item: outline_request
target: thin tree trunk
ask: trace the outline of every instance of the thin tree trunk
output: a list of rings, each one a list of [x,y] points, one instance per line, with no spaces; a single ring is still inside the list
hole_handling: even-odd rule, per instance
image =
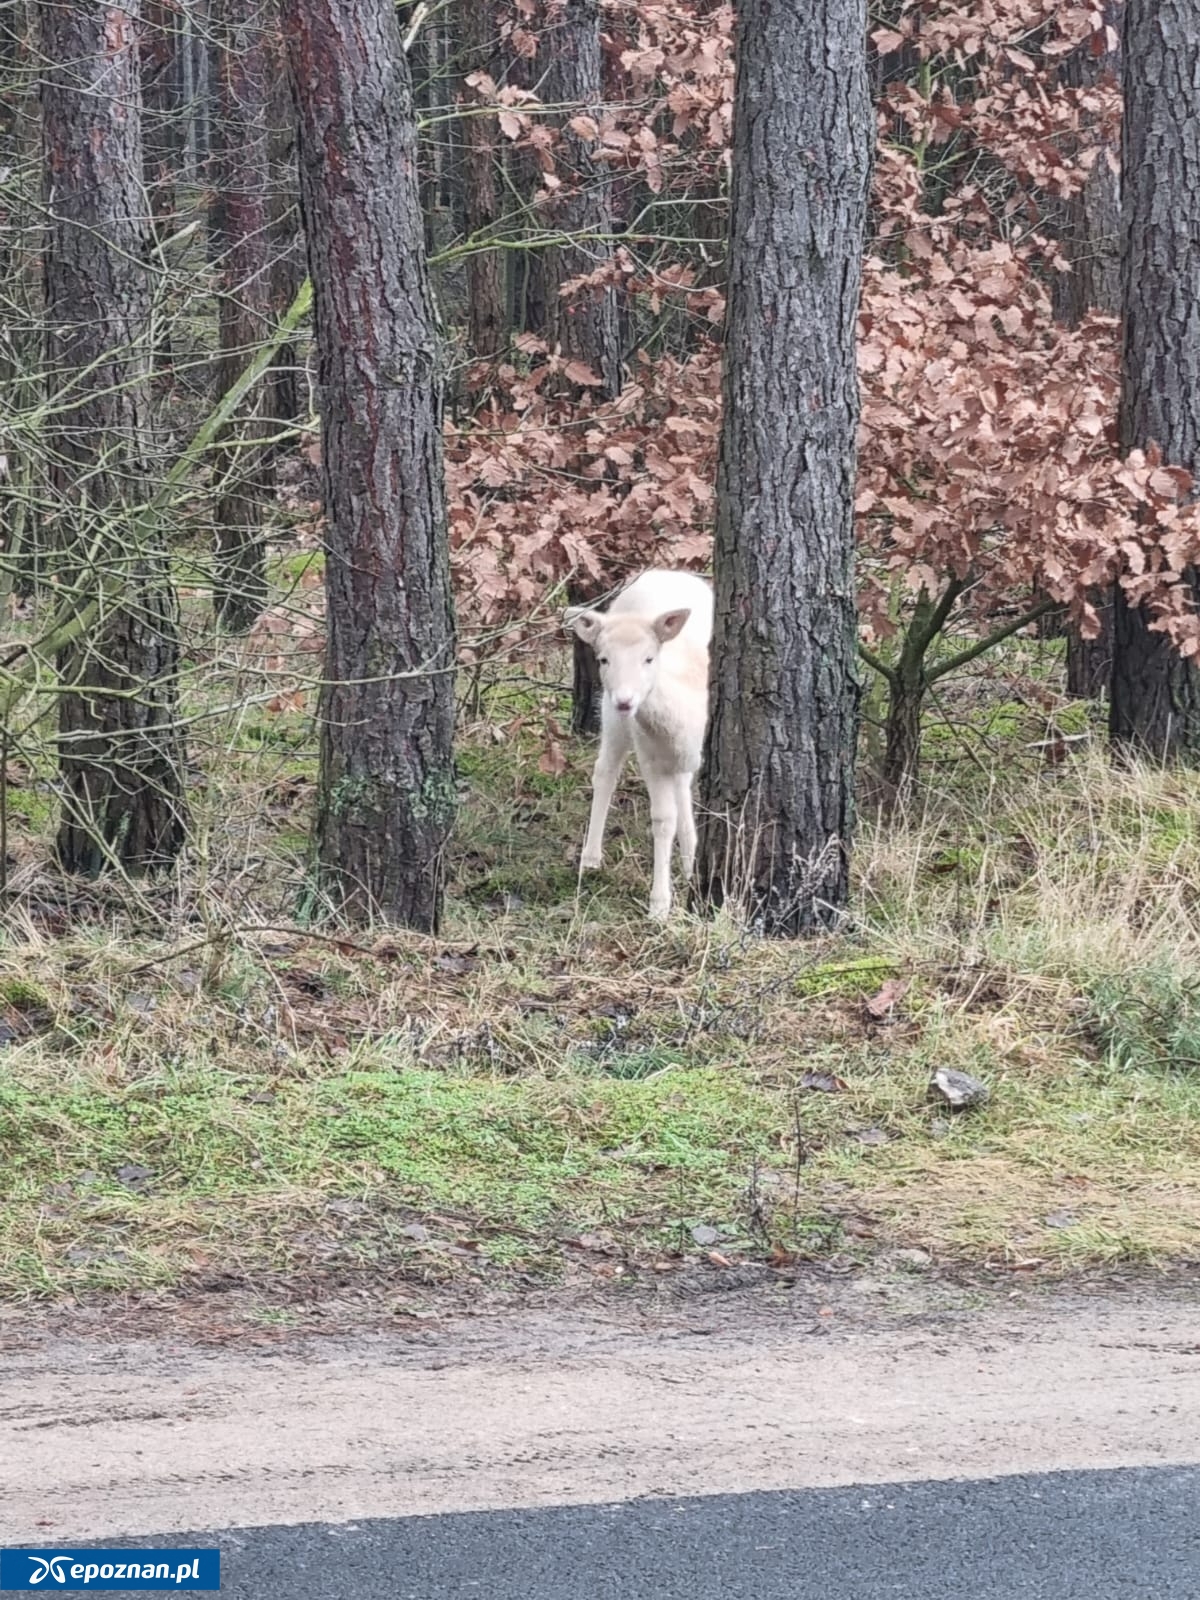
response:
[[[1124,451],[1156,442],[1169,462],[1200,473],[1200,321],[1196,314],[1196,287],[1200,280],[1200,103],[1194,87],[1200,82],[1200,3],[1196,0],[1127,0],[1124,39],[1125,111],[1122,142],[1124,267],[1123,272],[1124,338],[1119,433]],[[1171,647],[1164,634],[1150,631],[1151,614],[1129,604],[1118,585],[1114,606],[1110,732],[1115,744],[1154,758],[1200,759],[1200,670]],[[1195,571],[1187,579],[1200,599]]]
[[[898,675],[889,685],[886,725],[886,738],[882,772],[883,799],[882,808],[885,817],[891,817],[912,795],[920,765],[923,705],[927,686],[922,672],[915,680]]]
[[[595,652],[573,636],[572,659],[572,732],[589,738],[599,734],[601,721],[601,707],[603,692],[599,666]],[[567,602],[572,605],[594,605],[598,595],[593,587],[570,583],[567,587]]]
[[[181,8],[178,53],[182,121],[181,134],[181,169],[186,180],[194,181],[196,174],[195,73],[193,0],[180,0]]]
[[[140,61],[143,101],[143,134],[146,188],[159,237],[168,233],[176,210],[175,183],[181,157],[182,114],[180,104],[180,17],[178,0],[144,0],[140,38]]]
[[[614,399],[621,388],[620,318],[616,292],[612,285],[576,293],[565,300],[561,289],[570,281],[605,266],[612,260],[613,213],[611,179],[604,165],[592,159],[592,142],[568,125],[581,114],[598,120],[602,96],[599,0],[563,0],[543,37],[541,51],[545,61],[543,93],[546,104],[563,107],[554,161],[563,186],[546,212],[549,225],[577,239],[550,247],[546,253],[546,298],[550,337],[566,358],[581,361],[599,378],[599,396]]]
[[[48,437],[52,484],[58,503],[60,592],[84,606],[100,596],[103,621],[61,656],[60,751],[63,808],[56,849],[65,870],[91,875],[117,864],[133,874],[171,865],[183,840],[182,752],[177,713],[178,637],[174,594],[158,528],[147,525],[149,420],[148,339],[151,300],[140,122],[136,0],[121,7],[81,4],[42,7],[44,196],[47,215],[46,288],[48,398],[55,403]]]
[[[1055,316],[1075,327],[1090,310],[1100,310],[1115,316],[1121,313],[1121,185],[1118,159],[1120,150],[1102,143],[1084,186],[1064,204],[1061,231],[1064,253],[1071,264],[1071,272],[1055,274],[1052,286]],[[1103,25],[1114,32],[1115,46],[1095,54],[1089,40],[1063,60],[1061,80],[1072,88],[1088,87],[1113,77],[1119,82],[1122,70],[1120,32],[1123,24],[1124,0],[1104,0]]]
[[[194,97],[192,108],[195,154],[198,172],[203,175],[211,154],[211,9],[209,0],[195,0],[195,24],[192,38]]]
[[[301,193],[313,287],[323,409],[328,616],[326,679],[320,706],[321,748],[316,836],[320,885],[335,905],[359,923],[376,918],[426,929],[437,928],[442,904],[442,853],[456,805],[452,756],[454,640],[442,466],[441,376],[424,255],[411,86],[392,0],[283,0],[284,31],[298,112]]]
[[[0,392],[6,399],[5,409],[12,416],[37,404],[36,310],[28,304],[30,285],[19,242],[29,223],[30,200],[24,179],[27,136],[21,132],[31,124],[33,71],[25,31],[24,5],[0,3]],[[0,574],[0,599],[14,592],[28,597],[38,585],[41,553],[24,461],[18,459],[12,434],[5,440],[8,452],[7,470],[0,475],[0,539],[4,556]]]
[[[1070,326],[1075,326],[1093,309],[1118,317],[1121,313],[1121,193],[1118,163],[1119,149],[1102,144],[1083,188],[1063,205],[1062,243],[1072,271],[1055,275],[1052,284],[1055,315]],[[1065,622],[1067,693],[1078,698],[1097,698],[1108,690],[1113,650],[1111,593],[1097,591],[1091,598],[1101,618],[1102,631],[1095,639],[1084,639],[1075,624]],[[1072,87],[1090,86],[1112,75],[1119,81],[1121,71],[1120,32],[1123,22],[1124,0],[1105,0],[1103,24],[1114,31],[1116,47],[1094,54],[1089,40],[1064,60],[1061,76]]]
[[[300,223],[296,142],[295,113],[288,79],[286,54],[281,36],[276,32],[269,39],[270,59],[269,152],[271,179],[271,246],[270,295],[273,317],[278,320],[291,304],[306,274],[304,243]],[[308,403],[297,345],[293,341],[283,346],[268,375],[268,415],[281,424],[293,423],[306,416]],[[288,448],[282,441],[276,448],[282,450]]]
[[[155,243],[160,246],[174,233],[177,216],[177,181],[183,162],[184,112],[181,106],[180,46],[182,38],[179,0],[144,0],[139,37],[143,116],[144,181],[149,201]],[[173,362],[173,345],[170,320],[161,296],[155,310],[153,335],[155,366],[169,376]]]
[[[872,141],[872,110],[866,76],[866,0],[746,0],[739,10],[734,125],[729,285],[715,555],[716,602],[711,719],[701,776],[699,896],[710,904],[740,898],[752,922],[772,934],[794,936],[832,924],[847,901],[858,686],[852,531],[858,401],[855,342]]]
[[[1112,589],[1092,593],[1091,598],[1100,619],[1100,632],[1095,638],[1084,638],[1075,623],[1068,623],[1066,630],[1066,691],[1069,696],[1079,699],[1097,699],[1110,690],[1114,647],[1113,638],[1114,599]]]
[[[619,395],[622,375],[620,306],[613,284],[562,296],[565,284],[612,261],[613,201],[611,177],[602,164],[593,160],[590,140],[569,126],[580,114],[598,121],[603,95],[599,0],[563,0],[551,8],[538,52],[543,66],[542,96],[546,104],[561,108],[554,120],[560,129],[554,164],[563,184],[546,211],[546,224],[578,239],[549,247],[545,253],[545,310],[548,341],[560,350],[564,358],[582,363],[600,382],[591,392],[605,400]],[[573,637],[572,727],[578,733],[593,734],[599,731],[601,686],[593,651]],[[573,586],[568,595],[572,604],[591,604],[596,598],[594,590]]]
[[[544,250],[524,248],[512,252],[510,259],[512,308],[510,322],[513,327],[549,341],[551,336]],[[541,168],[535,153],[526,147],[512,151],[510,166],[513,189],[520,198],[526,231],[540,231],[542,224],[533,207],[533,199],[541,185]],[[515,53],[510,66],[509,79],[516,87],[545,96],[541,80],[545,52],[539,49],[534,55]],[[521,15],[514,6],[513,16]]]
[[[469,114],[462,118],[464,223],[467,237],[487,236],[500,219],[501,210],[497,171],[499,155],[496,117],[478,112],[479,98],[463,83],[461,93]],[[502,253],[495,248],[472,253],[467,262],[468,349],[475,360],[494,358],[507,344],[507,301]],[[460,80],[482,71],[497,80],[499,27],[493,0],[458,0]]]
[[[212,228],[219,255],[219,330],[221,357],[217,370],[218,393],[227,392],[250,361],[272,323],[270,172],[268,140],[269,54],[260,0],[216,0],[217,140]],[[234,631],[246,631],[262,610],[267,594],[263,521],[273,476],[268,452],[261,442],[270,431],[265,422],[266,384],[250,397],[236,446],[222,453],[217,466],[224,479],[216,510],[214,608],[219,622]]]

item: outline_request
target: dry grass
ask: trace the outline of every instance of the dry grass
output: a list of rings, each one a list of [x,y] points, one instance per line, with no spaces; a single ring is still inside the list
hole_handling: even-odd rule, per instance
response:
[[[664,1266],[700,1249],[728,1260],[920,1245],[940,1259],[1074,1266],[1195,1254],[1200,1230],[1200,986],[1200,796],[1186,777],[1145,770],[1115,773],[1085,740],[1070,761],[1047,768],[1037,750],[1050,713],[978,684],[931,742],[930,780],[913,815],[887,830],[865,821],[858,844],[854,918],[844,935],[808,945],[757,942],[727,917],[704,923],[681,911],[664,930],[643,920],[649,834],[644,798],[631,782],[615,809],[609,870],[581,885],[572,865],[583,829],[589,752],[572,747],[567,773],[543,773],[541,728],[562,697],[515,680],[492,691],[462,737],[463,813],[452,851],[448,923],[441,940],[389,935],[344,940],[311,918],[304,852],[314,759],[306,713],[253,707],[198,723],[195,837],[180,885],[65,893],[43,866],[50,807],[32,758],[10,818],[16,882],[0,945],[0,1291],[13,1295],[330,1272],[378,1273],[400,1283],[482,1273],[557,1275],[573,1262],[603,1274],[628,1257]],[[988,1108],[955,1118],[926,1099],[930,1071],[944,1065],[981,1075],[993,1090]],[[257,681],[236,654],[207,678],[208,705]],[[909,986],[881,1017],[866,1004],[890,978]]]

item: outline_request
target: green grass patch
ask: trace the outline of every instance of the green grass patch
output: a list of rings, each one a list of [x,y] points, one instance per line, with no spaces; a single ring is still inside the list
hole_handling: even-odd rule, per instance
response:
[[[576,1234],[601,1225],[649,1241],[676,1228],[682,1215],[734,1219],[749,1170],[777,1148],[783,1117],[778,1099],[738,1076],[711,1070],[677,1070],[646,1080],[480,1080],[418,1070],[344,1072],[255,1093],[231,1074],[196,1062],[119,1092],[83,1081],[59,1090],[0,1084],[0,1147],[8,1155],[0,1175],[0,1290],[14,1294],[58,1287],[173,1280],[198,1256],[219,1266],[225,1254],[241,1270],[266,1271],[291,1259],[325,1201],[353,1195],[367,1219],[404,1211],[466,1213],[473,1229],[518,1239],[527,1254],[540,1237]],[[378,1246],[368,1221],[363,1221],[363,1241]]]
[[[178,884],[72,886],[73,927],[43,865],[51,792],[10,789],[10,845],[32,890],[11,897],[0,953],[0,1290],[13,1296],[367,1268],[393,1279],[522,1273],[545,1279],[568,1270],[572,1238],[602,1233],[612,1253],[657,1262],[699,1250],[697,1223],[727,1259],[791,1251],[849,1256],[896,1244],[921,1245],[939,1260],[1043,1262],[1054,1269],[1193,1254],[1200,1231],[1200,987],[1200,799],[1190,778],[1149,770],[1113,771],[1088,739],[1046,758],[1047,729],[1086,729],[1089,712],[1054,700],[1019,650],[994,677],[943,685],[922,786],[907,814],[885,828],[864,814],[856,848],[853,913],[841,935],[803,944],[759,940],[727,916],[698,920],[682,903],[665,929],[644,919],[652,847],[645,793],[631,769],[613,807],[604,871],[580,881],[575,868],[588,810],[592,745],[562,740],[567,764],[544,760],[549,723],[562,724],[562,664],[473,696],[458,756],[461,806],[447,855],[448,911],[438,939],[360,931],[340,945],[305,884],[316,760],[311,703],[264,709],[286,674],[286,636],[260,643],[225,639],[206,656],[198,640],[192,843]],[[957,1117],[928,1097],[929,1077],[941,1066],[983,1077],[993,1093],[987,1108]],[[284,552],[272,569],[277,587],[308,582],[313,552]]]

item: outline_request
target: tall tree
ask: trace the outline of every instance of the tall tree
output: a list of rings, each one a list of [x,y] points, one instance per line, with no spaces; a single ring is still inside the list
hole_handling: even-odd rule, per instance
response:
[[[305,252],[299,213],[295,118],[283,40],[277,29],[268,36],[270,99],[268,112],[271,209],[271,245],[270,296],[274,316],[279,320],[289,308],[306,275]],[[307,415],[307,401],[295,343],[283,344],[268,376],[269,399],[268,414],[279,423],[292,423]]]
[[[764,932],[793,936],[828,925],[847,901],[858,692],[852,530],[858,402],[855,343],[873,130],[866,66],[866,0],[745,0],[738,13],[723,424],[719,455],[711,718],[701,778],[699,896],[710,904],[737,897]]]
[[[620,319],[615,288],[611,285],[563,299],[562,286],[607,264],[612,258],[613,207],[611,179],[604,164],[594,159],[588,130],[579,131],[580,117],[598,121],[602,90],[599,0],[560,0],[550,11],[540,53],[545,65],[541,92],[546,103],[559,109],[559,143],[554,154],[561,182],[546,220],[566,237],[546,253],[546,289],[550,336],[567,358],[584,362],[600,381],[598,393],[604,398],[615,398],[621,387]]]
[[[513,327],[548,339],[550,332],[545,251],[526,248],[515,252],[510,263]],[[531,148],[516,148],[510,155],[511,185],[521,201],[520,215],[526,227],[532,230],[539,226],[540,220],[534,213],[534,198],[542,187],[542,171],[537,152]],[[506,78],[517,87],[537,95],[543,95],[542,75],[545,67],[544,52],[539,51],[534,36],[529,34],[531,54],[512,49],[511,37],[506,42],[507,67]]]
[[[30,71],[23,32],[23,12],[16,4],[0,2],[0,393],[11,397],[11,383],[29,363],[23,360],[17,328],[28,325],[14,279],[14,265],[18,257],[17,242],[23,222],[24,186],[20,172],[21,148],[20,122],[29,96],[28,84]],[[4,534],[5,554],[12,558],[12,529],[6,526]]]
[[[1055,275],[1052,286],[1056,316],[1074,327],[1091,309],[1119,315],[1121,310],[1121,190],[1118,151],[1093,133],[1088,137],[1095,141],[1095,158],[1084,185],[1064,203],[1061,227],[1064,251],[1072,270]],[[1101,26],[1090,38],[1063,58],[1059,77],[1070,88],[1086,88],[1122,75],[1120,37],[1126,0],[1104,0]]]
[[[391,0],[283,0],[283,20],[298,116],[301,197],[313,289],[322,403],[328,614],[326,681],[322,694],[317,850],[321,886],[349,917],[361,921],[377,918],[422,928],[437,927],[442,901],[442,851],[454,813],[455,783],[452,763],[454,646],[441,441],[441,373],[423,247],[411,83]]]
[[[150,245],[143,184],[136,0],[101,7],[85,0],[40,7],[46,240],[45,281],[51,478],[58,502],[60,590],[84,612],[94,608],[97,624],[61,655],[60,746],[63,813],[56,847],[66,870],[92,875],[115,863],[136,874],[172,863],[183,838],[182,758],[177,713],[178,636],[175,600],[165,550],[148,516]]]
[[[564,297],[563,288],[572,280],[604,267],[612,258],[613,210],[612,180],[605,165],[592,157],[593,140],[581,120],[598,122],[603,95],[599,0],[552,0],[538,55],[543,70],[541,93],[546,104],[556,109],[559,138],[554,157],[561,184],[547,209],[546,222],[564,237],[545,251],[544,270],[546,334],[567,360],[579,361],[600,381],[592,391],[601,399],[615,399],[621,388],[621,319],[615,287],[611,284]],[[601,690],[595,655],[578,639],[573,640],[572,726],[576,732],[593,733],[599,729]],[[574,604],[590,604],[598,597],[588,585],[570,584],[567,598]]]
[[[501,211],[497,171],[498,149],[496,116],[471,109],[479,103],[464,81],[476,73],[485,73],[495,81],[499,73],[499,29],[494,0],[458,0],[458,30],[463,96],[467,109],[462,122],[464,224],[468,238],[486,237],[500,219]],[[479,249],[467,261],[468,349],[474,358],[489,359],[501,353],[507,341],[507,296],[503,255],[499,249]]]
[[[168,230],[175,210],[175,183],[181,158],[184,116],[180,92],[180,0],[144,0],[141,16],[140,55],[143,102],[143,138],[146,184],[154,218]]]
[[[142,132],[145,188],[149,201],[155,243],[161,247],[176,230],[177,182],[182,167],[186,112],[182,102],[180,46],[182,41],[180,0],[141,0],[139,46],[143,115]],[[155,310],[153,337],[155,364],[160,371],[170,372],[173,357],[171,320],[165,296],[160,293]]]
[[[1127,0],[1124,37],[1124,114],[1122,140],[1124,269],[1123,273],[1124,335],[1119,433],[1125,450],[1157,443],[1168,461],[1200,474],[1200,322],[1195,289],[1200,280],[1200,102],[1194,86],[1200,81],[1200,0]],[[1200,669],[1174,651],[1163,634],[1151,631],[1151,615],[1127,603],[1119,588],[1115,597],[1110,732],[1115,743],[1155,758],[1200,759]],[[1198,599],[1197,574],[1188,577]]]
[[[218,392],[227,392],[250,361],[273,320],[271,268],[272,246],[269,143],[270,54],[261,0],[214,0],[215,68],[217,95],[215,183],[212,224],[220,277]],[[248,628],[262,609],[267,593],[263,520],[272,474],[269,454],[262,441],[270,430],[265,417],[269,392],[264,382],[248,400],[249,415],[238,424],[238,439],[219,462],[224,480],[216,511],[214,606],[220,622],[237,632]]]

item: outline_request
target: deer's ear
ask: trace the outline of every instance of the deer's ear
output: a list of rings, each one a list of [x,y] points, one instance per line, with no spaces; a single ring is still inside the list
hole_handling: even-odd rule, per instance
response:
[[[580,607],[570,607],[563,613],[563,625],[566,630],[573,633],[587,644],[593,645],[604,620],[603,613]]]
[[[680,633],[691,614],[690,608],[668,611],[656,618],[653,626],[655,634],[661,643],[665,643],[674,638]]]

